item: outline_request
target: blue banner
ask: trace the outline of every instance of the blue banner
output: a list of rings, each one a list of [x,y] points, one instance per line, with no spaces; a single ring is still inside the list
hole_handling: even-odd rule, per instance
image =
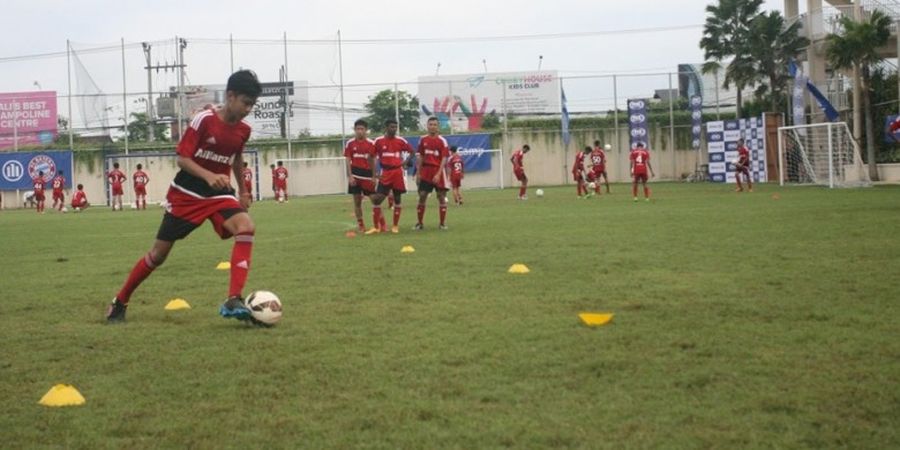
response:
[[[638,142],[643,143],[645,148],[649,148],[648,108],[648,99],[628,99],[628,105],[630,140],[630,145],[631,149],[636,148]]]
[[[571,135],[570,137],[569,124],[570,119],[567,104],[567,99],[564,90],[561,86],[561,104],[562,108],[561,113],[562,114],[561,125],[563,141],[565,146],[568,147],[570,143]]]
[[[479,172],[488,172],[492,169],[491,154],[484,151],[491,149],[491,134],[468,134],[466,135],[442,135],[447,141],[449,146],[456,146],[463,159],[466,173]],[[414,137],[405,137],[414,150],[416,150],[421,136]],[[414,165],[409,172],[410,174],[414,173]]]
[[[73,160],[71,151],[41,151],[39,152],[28,152],[0,153],[0,190],[29,190],[33,188],[32,182],[33,178],[38,176],[39,171],[43,172],[45,181],[49,183],[57,174],[60,169],[64,171],[66,180],[65,189],[72,189],[72,180]]]
[[[692,150],[699,150],[701,146],[702,128],[703,114],[702,116],[703,101],[701,96],[695,95],[690,98],[690,106],[692,122]]]
[[[890,115],[885,118],[884,131],[884,143],[892,144],[896,144],[900,143],[900,129],[898,129],[892,133],[891,130],[891,126],[900,116],[894,115]]]

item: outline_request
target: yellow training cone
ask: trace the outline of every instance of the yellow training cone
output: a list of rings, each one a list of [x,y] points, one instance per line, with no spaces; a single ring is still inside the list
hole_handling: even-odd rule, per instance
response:
[[[610,322],[613,317],[613,313],[582,313],[578,315],[584,323],[589,326],[601,326],[606,324]]]
[[[529,268],[526,265],[522,264],[514,264],[509,268],[508,273],[517,274],[526,274],[530,272]]]
[[[224,261],[219,263],[216,267],[217,270],[230,270],[231,266],[230,262],[226,261]]]
[[[415,251],[414,247],[407,245],[408,246],[404,246],[401,250],[401,253],[414,253]]]
[[[191,309],[191,306],[185,300],[180,298],[176,298],[169,301],[165,307],[165,310],[170,311],[183,310],[187,309]]]
[[[76,388],[70,385],[60,384],[56,384],[40,399],[39,404],[46,406],[60,407],[61,406],[73,406],[85,404],[85,399]]]

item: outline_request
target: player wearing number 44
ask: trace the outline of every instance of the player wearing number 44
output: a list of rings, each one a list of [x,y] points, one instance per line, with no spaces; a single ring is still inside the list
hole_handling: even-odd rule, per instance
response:
[[[648,169],[650,177],[655,176],[650,161],[650,154],[645,148],[644,143],[638,142],[635,149],[631,151],[630,159],[631,173],[633,177],[633,182],[632,191],[635,203],[638,201],[638,183],[641,182],[643,186],[645,201],[650,201],[650,191],[647,185],[648,175]]]
[[[752,183],[749,170],[750,162],[750,153],[745,144],[744,139],[738,139],[738,159],[735,163],[735,176],[737,184],[736,192],[743,192],[743,187],[741,181],[741,174],[743,174],[746,179],[749,192],[753,192]]]

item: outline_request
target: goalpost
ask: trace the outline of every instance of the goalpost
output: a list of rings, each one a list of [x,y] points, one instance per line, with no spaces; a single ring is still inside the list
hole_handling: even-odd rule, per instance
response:
[[[304,196],[345,194],[347,190],[346,161],[345,157],[316,157],[307,158],[279,159],[288,170],[288,196]],[[492,149],[490,150],[465,150],[458,152],[464,157],[488,157],[490,161],[490,170],[486,170],[474,172],[466,171],[462,189],[504,189],[504,170],[502,149]],[[407,191],[412,192],[416,191],[414,175],[406,174]],[[272,197],[271,192],[265,191],[264,197]]]
[[[786,183],[823,185],[830,188],[841,187],[862,187],[871,185],[871,181],[860,156],[860,150],[846,122],[829,123],[782,127],[778,127],[778,149],[779,155],[778,166],[780,186]]]

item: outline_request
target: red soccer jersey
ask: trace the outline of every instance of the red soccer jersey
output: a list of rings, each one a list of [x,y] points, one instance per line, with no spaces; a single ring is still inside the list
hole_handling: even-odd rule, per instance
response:
[[[516,150],[512,156],[512,161],[514,170],[520,170],[524,168],[523,160],[525,155],[522,150]]]
[[[385,136],[377,138],[374,143],[381,166],[388,169],[401,167],[404,162],[403,152],[412,152],[413,150],[409,143],[404,138],[397,136],[392,138]]]
[[[584,164],[585,157],[585,153],[580,151],[576,153],[575,159],[573,167],[573,171],[577,172],[582,171],[583,171],[585,167]]]
[[[253,172],[251,168],[247,167],[242,169],[242,178],[245,184],[246,185],[250,185],[252,184],[253,176]]]
[[[351,163],[351,167],[368,171],[372,170],[369,164],[369,157],[374,158],[376,155],[375,141],[368,139],[359,140],[357,139],[352,139],[347,142],[344,151],[344,156],[350,159]]]
[[[87,203],[86,194],[82,191],[76,191],[74,195],[73,194],[72,202],[71,202],[73,206],[82,206],[86,204]]]
[[[277,167],[274,172],[274,177],[276,181],[281,182],[286,182],[286,181],[289,176],[288,171],[285,167],[281,166],[283,167]]]
[[[202,167],[216,174],[230,176],[234,158],[242,153],[245,144],[250,136],[251,130],[250,125],[243,121],[233,124],[229,124],[223,121],[215,110],[207,109],[195,115],[176,149],[179,156],[190,159]],[[204,181],[182,170],[176,176],[174,183],[181,188],[205,197],[221,195],[221,191],[215,191]]]
[[[450,169],[452,175],[456,177],[461,176],[464,172],[464,162],[462,156],[458,153],[451,155],[448,162]]]
[[[750,153],[746,146],[742,146],[738,148],[739,162],[740,165],[745,167],[749,166],[750,158]]]
[[[139,170],[134,172],[133,177],[133,183],[135,188],[144,188],[147,184],[149,182],[149,178],[145,172]]]
[[[647,164],[650,158],[650,155],[648,151],[644,149],[636,149],[631,152],[630,159],[633,164],[633,170],[634,174],[647,174]]]
[[[433,166],[438,167],[443,159],[449,156],[449,147],[446,139],[438,135],[435,136],[427,135],[420,139],[418,147],[418,154],[422,159],[422,166]]]
[[[606,156],[603,150],[599,147],[594,149],[590,154],[591,162],[592,166],[600,169],[605,167],[606,160]]]
[[[123,172],[118,169],[113,169],[107,173],[107,177],[110,185],[116,188],[121,187],[123,182],[127,179]]]
[[[38,176],[33,178],[33,189],[35,194],[41,194],[44,192],[45,186],[45,181],[42,176]]]
[[[58,192],[62,192],[65,186],[66,181],[64,177],[59,175],[55,177],[54,177],[52,181],[52,185],[53,191]]]

